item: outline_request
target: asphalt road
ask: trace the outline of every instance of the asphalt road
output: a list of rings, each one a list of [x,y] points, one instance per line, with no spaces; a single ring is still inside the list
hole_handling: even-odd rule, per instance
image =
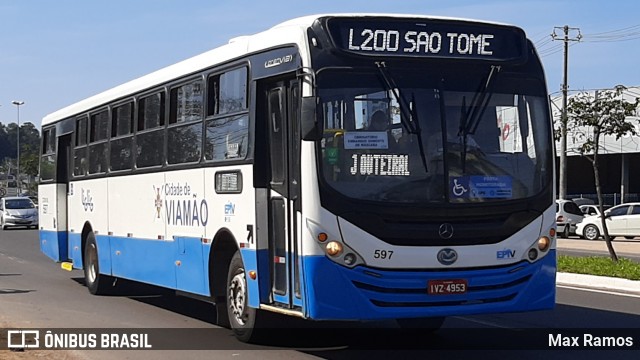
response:
[[[411,333],[400,333],[388,323],[372,323],[356,326],[347,332],[339,332],[331,325],[323,324],[318,328],[283,333],[261,345],[244,344],[235,340],[230,330],[217,328],[214,324],[213,305],[187,298],[176,296],[169,291],[150,286],[138,286],[134,283],[122,283],[116,296],[91,296],[83,284],[83,272],[78,270],[67,272],[39,252],[37,234],[34,230],[0,231],[0,327],[23,328],[66,328],[201,329],[202,342],[208,350],[188,351],[98,351],[84,350],[71,352],[68,358],[111,359],[116,355],[121,359],[163,359],[184,358],[186,353],[190,359],[228,357],[247,359],[299,359],[308,358],[343,359],[365,358],[369,359],[445,357],[450,358],[466,358],[477,353],[457,349],[482,348],[482,357],[534,359],[599,359],[610,356],[620,359],[636,359],[640,346],[640,295],[605,293],[558,287],[556,309],[530,313],[465,316],[448,318],[442,330],[434,335],[417,330]],[[548,334],[568,333],[574,337],[599,330],[605,335],[619,334],[633,339],[636,351],[611,351],[567,348],[562,350],[542,348],[547,351],[512,349],[508,344],[521,344],[530,337],[532,343],[540,343],[541,332],[545,342]]]

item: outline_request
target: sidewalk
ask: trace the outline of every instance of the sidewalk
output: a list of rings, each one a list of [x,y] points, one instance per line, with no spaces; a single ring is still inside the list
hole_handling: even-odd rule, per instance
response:
[[[558,272],[556,278],[556,283],[559,285],[602,290],[640,295],[640,281],[636,281],[624,279],[599,276],[567,273],[562,273]],[[557,250],[578,250],[588,252],[592,252],[598,255],[609,256],[606,244],[603,240],[593,241],[576,238],[563,239],[559,238],[557,241]],[[631,255],[640,256],[640,238],[629,240],[621,238],[617,238],[613,243],[614,250],[618,256]]]

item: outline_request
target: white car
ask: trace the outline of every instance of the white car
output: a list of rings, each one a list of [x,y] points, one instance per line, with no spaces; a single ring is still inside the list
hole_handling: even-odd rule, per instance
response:
[[[621,236],[630,239],[636,236],[640,236],[640,202],[635,203],[629,203],[617,205],[605,211],[605,220],[610,237]],[[603,231],[601,223],[601,216],[596,215],[586,217],[577,225],[576,232],[579,236],[589,240],[595,240],[599,238],[603,235]]]
[[[0,227],[4,230],[9,227],[23,226],[37,228],[38,224],[38,214],[37,209],[32,200],[27,197],[5,197],[0,199]]]
[[[588,204],[590,205],[580,205],[579,207],[582,212],[583,212],[584,216],[599,215],[600,213],[599,207],[598,205],[594,205]],[[608,205],[603,205],[604,211],[608,210],[612,206]]]

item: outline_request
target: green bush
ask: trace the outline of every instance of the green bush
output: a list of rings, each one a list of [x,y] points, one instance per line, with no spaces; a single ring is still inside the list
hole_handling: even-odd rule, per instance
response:
[[[613,262],[610,258],[601,256],[583,257],[576,257],[561,255],[558,258],[558,271],[563,272],[584,274],[623,278],[633,280],[640,280],[640,263],[638,263],[626,258],[620,258],[617,263]]]

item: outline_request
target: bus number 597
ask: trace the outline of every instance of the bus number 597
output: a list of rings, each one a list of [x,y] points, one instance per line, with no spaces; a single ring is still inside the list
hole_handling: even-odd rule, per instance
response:
[[[390,251],[384,250],[375,250],[374,253],[374,258],[379,259],[391,259],[393,252],[394,251],[388,250]]]

